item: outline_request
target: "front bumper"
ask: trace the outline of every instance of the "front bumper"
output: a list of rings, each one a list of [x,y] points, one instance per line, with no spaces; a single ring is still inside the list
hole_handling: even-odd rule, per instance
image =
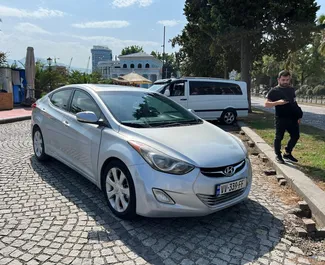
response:
[[[138,165],[129,167],[134,180],[136,192],[136,213],[142,216],[153,217],[179,217],[202,216],[211,214],[234,205],[244,200],[248,197],[251,188],[252,178],[252,171],[249,159],[246,159],[245,167],[239,172],[231,177],[208,177],[202,174],[198,168],[187,174],[179,176],[167,174],[154,170],[147,164]],[[221,184],[238,180],[243,178],[247,178],[247,185],[244,189],[227,194],[222,197],[216,195],[216,186]],[[154,195],[152,189],[158,189],[162,190],[172,198],[175,204],[167,204],[159,202]]]

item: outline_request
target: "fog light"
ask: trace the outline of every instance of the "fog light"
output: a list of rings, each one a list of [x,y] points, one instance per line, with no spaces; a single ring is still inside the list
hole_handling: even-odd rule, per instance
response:
[[[175,203],[170,196],[165,193],[164,191],[157,189],[153,189],[153,193],[156,199],[160,202],[168,204],[175,204]]]

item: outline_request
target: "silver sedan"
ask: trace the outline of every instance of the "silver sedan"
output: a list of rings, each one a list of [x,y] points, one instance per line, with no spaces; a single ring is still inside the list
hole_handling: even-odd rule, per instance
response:
[[[252,171],[246,148],[238,138],[199,118],[195,114],[162,95],[143,89],[131,87],[107,85],[90,85],[69,85],[54,90],[35,103],[33,107],[31,126],[35,156],[40,161],[53,157],[75,170],[99,187],[104,193],[111,211],[120,218],[130,219],[138,215],[153,217],[175,217],[207,215],[238,203],[246,199],[250,191],[252,180]]]

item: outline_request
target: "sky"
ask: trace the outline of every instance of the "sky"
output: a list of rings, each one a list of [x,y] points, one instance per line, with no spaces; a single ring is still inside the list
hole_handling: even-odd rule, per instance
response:
[[[62,0],[0,0],[0,17],[2,21],[0,25],[0,50],[6,52],[10,59],[20,59],[26,56],[26,51],[28,46],[34,47],[36,58],[56,58],[59,63],[69,64],[71,57],[73,67],[86,68],[92,45],[107,45],[113,52],[113,56],[119,55],[122,49],[127,46],[134,45],[142,46],[145,52],[157,51],[162,52],[163,36],[163,27],[166,26],[166,52],[173,52],[178,50],[177,46],[174,50],[168,40],[181,33],[186,23],[186,18],[183,13],[185,0]],[[325,13],[325,0],[316,1],[321,8],[317,15]]]

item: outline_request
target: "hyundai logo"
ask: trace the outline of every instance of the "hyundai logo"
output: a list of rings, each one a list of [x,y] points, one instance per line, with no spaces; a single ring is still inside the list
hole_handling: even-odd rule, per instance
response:
[[[227,176],[232,176],[235,172],[235,168],[233,166],[229,166],[224,170],[224,174]]]

